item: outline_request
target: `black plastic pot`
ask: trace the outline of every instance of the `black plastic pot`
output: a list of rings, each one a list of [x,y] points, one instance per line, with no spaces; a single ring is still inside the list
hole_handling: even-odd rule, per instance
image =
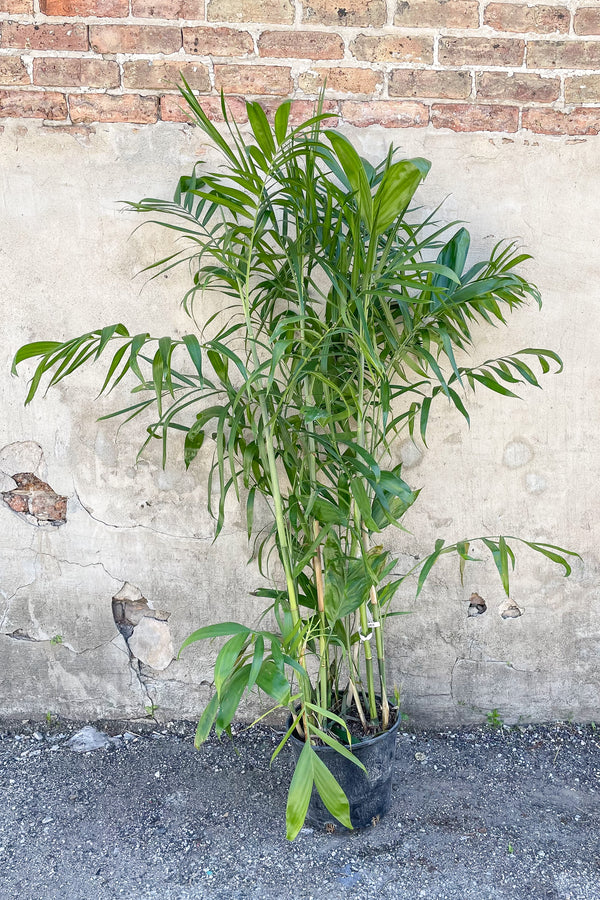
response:
[[[351,822],[354,828],[363,828],[375,825],[388,810],[391,804],[392,782],[396,737],[400,721],[400,715],[389,730],[381,734],[352,745],[352,752],[366,767],[366,775],[360,768],[330,747],[318,746],[313,748],[329,769],[343,789],[349,801]],[[348,831],[345,827],[333,817],[322,801],[314,787],[305,823],[319,830],[336,831]],[[290,742],[297,762],[303,746],[303,742],[292,734]]]

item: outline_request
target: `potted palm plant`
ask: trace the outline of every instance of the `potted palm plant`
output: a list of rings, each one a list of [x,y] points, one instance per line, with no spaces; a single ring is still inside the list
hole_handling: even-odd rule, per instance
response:
[[[507,595],[516,538],[488,535],[447,544],[438,539],[429,555],[401,575],[381,536],[389,526],[402,529],[402,517],[419,496],[390,461],[392,442],[403,432],[426,439],[431,405],[443,398],[468,419],[468,397],[476,389],[513,397],[516,384],[538,384],[537,367],[544,373],[562,364],[554,351],[530,348],[478,365],[464,365],[474,323],[505,324],[506,314],[531,300],[540,303],[539,291],[517,272],[526,257],[511,244],[498,244],[487,259],[468,265],[469,235],[466,228],[441,224],[411,208],[412,197],[431,166],[425,159],[397,159],[393,148],[376,166],[361,158],[348,138],[331,128],[319,106],[309,120],[292,127],[289,100],[277,108],[272,126],[258,102],[247,102],[248,133],[243,136],[222,102],[225,133],[210,122],[186,82],[179,88],[196,123],[221,153],[222,165],[212,169],[200,163],[180,179],[172,201],[146,199],[129,207],[152,215],[184,240],[183,247],[153,265],[157,273],[184,262],[191,268],[191,285],[182,302],[195,325],[203,295],[212,290],[225,300],[208,339],[196,326],[180,339],[130,333],[123,324],[110,325],[65,342],[45,341],[26,345],[17,352],[13,368],[32,357],[38,359],[25,402],[30,402],[42,384],[54,385],[100,355],[110,355],[103,392],[129,376],[133,381],[134,403],[112,414],[131,418],[155,410],[143,447],[158,438],[165,459],[171,433],[184,432],[184,464],[191,466],[208,437],[214,452],[206,496],[220,533],[230,492],[245,506],[248,536],[267,584],[255,592],[265,600],[264,615],[258,623],[223,622],[197,630],[184,643],[224,637],[214,665],[214,694],[199,719],[195,743],[200,746],[214,726],[218,735],[229,730],[243,696],[255,687],[272,699],[271,707],[289,709],[288,729],[274,755],[290,740],[297,758],[287,803],[287,836],[293,840],[308,815],[319,824],[332,819],[348,828],[374,823],[389,805],[391,768],[399,712],[386,678],[384,633],[395,592],[411,576],[419,593],[434,563],[445,554],[457,554],[462,568],[477,540],[492,554]],[[568,551],[543,542],[524,542],[569,572]]]

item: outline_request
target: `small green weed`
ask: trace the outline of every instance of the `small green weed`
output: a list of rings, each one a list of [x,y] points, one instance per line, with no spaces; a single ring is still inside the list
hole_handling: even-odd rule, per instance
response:
[[[504,725],[503,720],[499,713],[498,709],[494,708],[486,714],[486,719],[488,727],[495,729],[500,729]]]

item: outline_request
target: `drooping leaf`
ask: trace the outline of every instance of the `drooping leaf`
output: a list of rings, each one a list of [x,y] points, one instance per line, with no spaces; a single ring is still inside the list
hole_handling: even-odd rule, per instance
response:
[[[220,698],[224,682],[230,675],[240,654],[247,643],[248,637],[248,632],[240,632],[231,637],[223,646],[220,651],[215,662],[214,671],[214,681],[217,692]]]
[[[348,829],[353,828],[350,816],[350,811],[348,798],[339,784],[317,753],[313,752],[313,775],[315,787],[329,812]]]
[[[289,697],[290,689],[290,685],[288,680],[283,671],[275,664],[273,660],[266,660],[262,665],[256,679],[256,685],[267,694],[278,702],[283,702]]]
[[[436,540],[434,552],[427,557],[426,558],[423,565],[420,570],[417,587],[416,596],[420,593],[431,570],[437,561],[440,555],[445,543],[443,539]]]
[[[219,706],[219,698],[217,693],[214,693],[200,717],[197,727],[194,740],[194,746],[197,750],[206,741],[216,718]]]
[[[220,705],[215,725],[215,731],[218,737],[225,730],[229,729],[237,710],[248,681],[251,665],[247,664],[235,672],[228,680],[220,698]]]
[[[313,761],[314,753],[309,742],[305,742],[295,767],[289,789],[286,810],[286,838],[291,841],[295,839],[304,823],[308,809],[314,781],[313,770]]]

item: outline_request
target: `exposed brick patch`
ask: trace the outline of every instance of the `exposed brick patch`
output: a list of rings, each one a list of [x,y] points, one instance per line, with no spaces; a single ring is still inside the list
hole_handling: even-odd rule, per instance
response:
[[[40,0],[40,11],[46,15],[68,17],[76,16],[85,17],[126,17],[129,13],[129,0]]]
[[[71,118],[74,123],[113,122],[127,122],[141,124],[146,124],[156,122],[158,117],[158,97],[147,97],[131,94],[120,95],[96,94],[69,95],[69,105]]]
[[[189,85],[195,90],[201,92],[209,92],[211,87],[208,69],[200,63],[191,63],[156,60],[137,60],[123,64],[123,84],[126,89],[141,89],[176,90],[180,80],[180,73],[182,73]]]
[[[159,116],[166,121],[185,121],[176,90],[181,70],[193,88],[211,102],[215,118],[221,114],[218,93],[222,88],[235,104],[245,96],[258,98],[270,112],[281,97],[292,96],[297,115],[326,82],[328,102],[343,102],[347,120],[361,126],[376,121],[388,127],[422,127],[426,124],[462,130],[514,131],[523,105],[527,105],[529,120],[548,103],[581,105],[578,115],[556,111],[548,127],[593,128],[593,114],[587,105],[600,102],[600,6],[591,0],[347,0],[138,0],[0,0],[0,87],[4,87],[1,114],[69,120],[68,92],[77,121],[128,121],[151,125]],[[37,13],[57,20],[35,22]]]
[[[209,0],[207,14],[208,21],[239,23],[292,24],[294,20],[295,10],[293,0]]]
[[[600,42],[592,41],[582,42],[574,41],[531,41],[528,45],[527,66],[531,68],[600,69]]]
[[[20,57],[4,56],[0,56],[0,85],[21,85],[30,83],[29,75],[25,66]]]
[[[577,35],[600,35],[600,8],[596,7],[586,7],[578,9],[575,13],[574,20],[574,30]]]
[[[470,65],[501,66],[521,66],[523,61],[525,48],[525,41],[506,38],[476,38],[444,38],[439,41],[439,61],[441,65],[456,66]]]
[[[389,86],[389,95],[401,97],[455,99],[467,99],[471,92],[471,78],[469,73],[465,71],[445,71],[396,69],[390,73]]]
[[[321,68],[301,74],[298,79],[298,87],[306,93],[317,93],[323,86],[326,80],[327,92],[358,94],[370,95],[382,86],[383,75],[369,68],[343,67],[336,68]]]
[[[600,108],[577,108],[568,114],[557,110],[529,108],[523,111],[523,128],[538,133],[553,135],[595,135],[600,134]]]
[[[323,32],[273,31],[266,31],[260,36],[258,44],[259,55],[264,57],[279,58],[301,58],[325,60],[341,59],[344,54],[344,43],[339,35]]]
[[[60,526],[66,522],[67,504],[67,498],[59,495],[46,483],[32,473],[18,473],[11,476],[18,488],[1,493],[3,500],[13,511],[19,514],[31,524]]]
[[[475,0],[397,0],[394,18],[394,24],[399,26],[424,27],[474,28],[479,27],[479,3]]]
[[[290,68],[285,66],[253,65],[236,66],[219,64],[215,66],[215,85],[218,90],[222,90],[227,94],[237,94],[254,96],[261,95],[288,95],[293,89]]]
[[[557,100],[560,94],[560,80],[556,78],[543,78],[542,76],[530,73],[516,73],[509,77],[505,73],[493,72],[478,73],[476,80],[476,93],[478,99],[491,100],[507,100],[511,101],[548,103]]]
[[[519,111],[517,107],[503,106],[448,104],[434,104],[431,109],[431,121],[435,128],[447,128],[459,132],[484,131],[514,133],[518,128]]]
[[[356,59],[372,62],[406,62],[428,64],[433,63],[433,39],[429,37],[421,37],[394,35],[380,37],[371,35],[361,34],[350,45],[351,52]]]
[[[15,117],[42,118],[52,120],[67,119],[67,104],[64,94],[56,92],[34,91],[0,91],[0,117]]]
[[[173,95],[165,95],[160,98],[160,114],[162,120],[173,122],[190,122],[190,117],[186,105],[181,97]],[[214,97],[201,98],[201,107],[211,121],[222,122],[223,118],[220,98]],[[227,97],[226,106],[229,114],[240,124],[247,122],[245,102],[239,97]]]
[[[47,57],[33,59],[33,80],[35,84],[42,86],[82,86],[98,88],[102,87],[113,88],[118,87],[120,83],[120,75],[118,63],[108,60]]]
[[[170,54],[179,51],[182,46],[182,40],[181,29],[167,26],[91,25],[90,30],[90,46],[95,52],[104,54],[119,53],[157,53]]]
[[[565,7],[544,5],[531,5],[495,2],[490,4],[485,8],[484,17],[484,23],[498,31],[521,33],[564,33],[569,31],[571,15],[569,9]]]
[[[78,24],[58,24],[28,25],[2,22],[0,37],[0,48],[11,48],[40,50],[88,51],[88,29],[86,25]]]
[[[303,0],[302,7],[302,21],[313,24],[362,27],[366,26],[381,27],[386,23],[387,11],[385,0]]]
[[[565,101],[568,103],[595,102],[600,102],[600,75],[596,74],[590,74],[583,76],[577,76],[565,79]]]
[[[374,101],[368,102],[342,101],[341,106],[342,118],[347,122],[359,127],[378,125],[389,128],[414,127],[425,127],[429,120],[429,108],[425,104],[413,102],[393,101]]]
[[[194,54],[221,57],[235,57],[248,56],[254,52],[254,45],[251,35],[247,32],[226,27],[216,28],[198,26],[198,27],[183,27],[183,47],[186,54]]]

